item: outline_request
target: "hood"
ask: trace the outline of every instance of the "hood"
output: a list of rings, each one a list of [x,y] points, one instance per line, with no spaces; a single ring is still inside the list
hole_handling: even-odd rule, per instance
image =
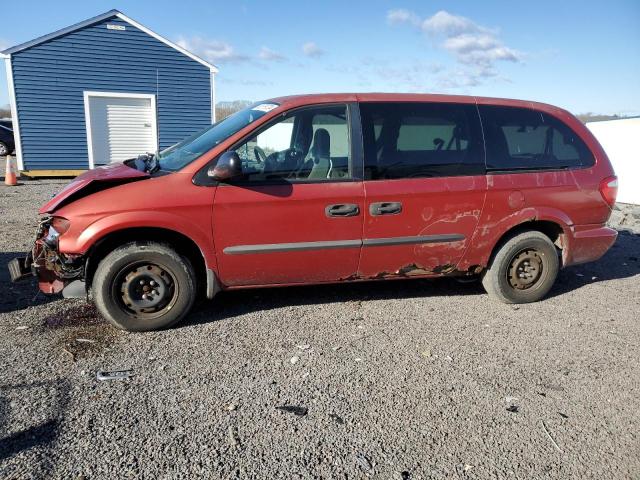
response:
[[[39,213],[44,214],[51,213],[63,204],[98,191],[132,181],[139,180],[150,177],[149,174],[130,167],[123,163],[117,163],[96,168],[83,173],[77,177],[67,185],[56,195],[39,209]]]

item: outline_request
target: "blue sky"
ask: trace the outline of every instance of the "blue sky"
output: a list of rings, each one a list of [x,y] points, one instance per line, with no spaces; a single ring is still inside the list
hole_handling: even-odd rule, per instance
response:
[[[0,47],[11,46],[115,8],[164,36],[188,48],[221,68],[217,81],[217,100],[260,99],[292,93],[346,91],[435,92],[521,98],[553,103],[575,113],[640,114],[640,0],[580,1],[540,0],[524,2],[488,2],[453,0],[446,2],[403,1],[397,2],[371,0],[360,2],[326,0],[315,2],[287,1],[254,2],[197,0],[180,2],[160,0],[114,1],[7,1],[3,8],[3,27],[0,31]],[[8,103],[5,75],[0,75],[0,105]]]

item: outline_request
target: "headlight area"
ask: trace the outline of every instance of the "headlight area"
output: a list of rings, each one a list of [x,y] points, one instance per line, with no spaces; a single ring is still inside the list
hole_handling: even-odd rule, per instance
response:
[[[58,249],[58,242],[60,235],[64,234],[70,227],[70,221],[62,217],[50,217],[41,223],[46,230],[46,235],[43,240],[51,249]]]
[[[34,245],[31,254],[31,270],[38,279],[40,290],[46,293],[58,293],[71,281],[83,278],[85,262],[83,255],[64,254],[58,251],[59,237],[69,230],[71,222],[64,217],[44,217],[39,224]]]

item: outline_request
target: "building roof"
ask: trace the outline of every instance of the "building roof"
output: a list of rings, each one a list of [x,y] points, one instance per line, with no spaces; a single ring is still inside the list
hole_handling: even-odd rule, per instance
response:
[[[161,36],[115,9],[104,13],[48,34],[9,48],[1,52],[5,56],[11,55],[51,40],[114,17],[116,17],[128,23],[199,63],[205,66],[215,73],[218,73],[218,68],[214,65],[208,62],[169,40]]]

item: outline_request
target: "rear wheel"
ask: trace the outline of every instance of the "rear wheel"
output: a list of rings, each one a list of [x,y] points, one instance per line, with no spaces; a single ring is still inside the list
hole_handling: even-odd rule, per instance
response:
[[[10,154],[11,153],[9,149],[8,145],[3,142],[0,142],[0,156],[5,156]]]
[[[168,327],[180,321],[189,311],[193,305],[196,295],[196,283],[194,271],[190,261],[166,245],[153,242],[133,242],[122,246],[109,253],[99,264],[94,276],[92,288],[97,308],[106,319],[118,328],[129,331],[147,331]]]
[[[528,231],[519,234],[510,239],[502,245],[493,259],[488,269],[484,274],[482,281],[485,290],[493,297],[505,303],[528,303],[540,300],[547,294],[555,282],[559,269],[559,260],[557,251],[554,245],[548,237],[539,231]]]

